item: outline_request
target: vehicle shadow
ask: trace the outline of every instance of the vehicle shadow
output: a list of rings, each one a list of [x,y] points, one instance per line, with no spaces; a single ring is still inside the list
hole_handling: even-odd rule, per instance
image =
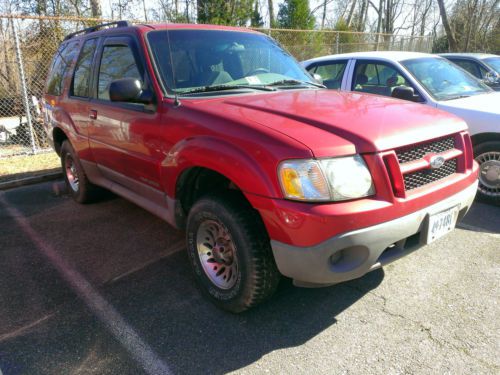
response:
[[[335,323],[339,315],[380,284],[384,277],[383,270],[377,270],[357,280],[322,289],[305,289],[292,287],[290,280],[284,279],[273,298],[262,305],[240,315],[235,315],[219,310],[204,298],[195,284],[185,250],[175,251],[174,244],[184,244],[183,234],[169,228],[165,223],[130,203],[110,197],[95,205],[75,205],[67,195],[54,194],[53,183],[6,191],[5,198],[7,205],[16,209],[34,231],[40,234],[59,256],[72,265],[123,318],[126,323],[170,366],[175,374],[192,373],[220,374],[241,369],[273,351],[302,345]],[[60,373],[59,369],[84,368],[91,365],[102,370],[98,373],[121,374],[140,374],[140,366],[84,302],[39,249],[39,245],[27,236],[19,225],[0,206],[0,217],[5,231],[0,254],[7,271],[0,274],[0,284],[6,287],[0,294],[0,300],[8,301],[8,309],[0,308],[0,367],[10,369],[9,374]],[[19,332],[2,342],[2,333]]]
[[[384,277],[384,271],[379,269],[360,279],[326,288],[306,289],[294,287],[288,279],[283,279],[273,299],[239,316],[219,310],[201,296],[194,283],[185,252],[181,251],[125,279],[106,287],[106,295],[113,304],[145,339],[172,368],[175,373],[203,373],[218,374],[240,369],[254,362],[266,354],[279,349],[302,345],[336,322],[336,317],[381,283]]]
[[[491,233],[500,234],[500,206],[493,205],[475,201],[467,214],[461,222],[457,226],[462,229],[487,233]]]

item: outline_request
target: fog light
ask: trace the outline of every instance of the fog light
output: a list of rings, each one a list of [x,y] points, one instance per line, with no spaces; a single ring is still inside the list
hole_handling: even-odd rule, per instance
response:
[[[368,248],[364,246],[359,245],[342,249],[336,252],[330,256],[330,262],[332,271],[342,273],[347,272],[351,272],[362,266],[365,263],[369,256],[369,252]]]

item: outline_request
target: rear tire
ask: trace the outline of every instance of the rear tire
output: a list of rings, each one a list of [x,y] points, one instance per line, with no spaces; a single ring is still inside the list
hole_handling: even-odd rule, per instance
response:
[[[269,298],[274,292],[280,279],[280,275],[275,263],[270,244],[270,239],[259,215],[238,192],[227,192],[223,194],[205,196],[193,205],[189,213],[187,225],[187,250],[196,280],[202,291],[216,305],[220,308],[234,313],[239,313],[259,304]]]
[[[479,164],[480,171],[479,172],[478,199],[482,201],[496,205],[500,204],[500,142],[496,141],[491,141],[487,142],[481,143],[474,147],[474,151],[475,159]]]
[[[87,177],[75,151],[69,141],[66,140],[62,143],[60,155],[64,178],[69,193],[76,202],[84,204],[93,202],[98,198],[102,190],[98,187],[90,182]]]

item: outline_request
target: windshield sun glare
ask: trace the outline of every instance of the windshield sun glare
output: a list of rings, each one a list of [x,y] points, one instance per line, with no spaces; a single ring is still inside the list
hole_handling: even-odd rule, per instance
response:
[[[274,40],[263,34],[246,32],[211,30],[164,30],[152,31],[147,34],[147,38],[151,53],[156,65],[157,72],[167,92],[173,94],[193,94],[202,95],[211,92],[223,91],[227,92],[233,89],[239,92],[255,89],[280,82],[288,82],[292,80],[301,83],[292,87],[297,88],[303,87],[314,88],[315,84],[310,75],[298,64],[296,60],[279,46]]]
[[[447,100],[490,92],[491,90],[485,85],[471,75],[447,60],[440,58],[428,57],[430,58],[423,58],[413,59],[402,62],[407,69],[432,96],[438,100]]]

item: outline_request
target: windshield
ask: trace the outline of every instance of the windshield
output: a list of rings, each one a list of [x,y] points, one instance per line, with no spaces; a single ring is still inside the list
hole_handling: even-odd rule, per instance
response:
[[[483,60],[484,62],[492,68],[498,73],[500,74],[500,57],[491,57]]]
[[[446,59],[428,57],[430,58],[421,58],[404,61],[402,63],[410,72],[435,99],[440,100],[449,100],[488,92],[492,91],[488,87],[472,76]]]
[[[148,32],[147,38],[160,78],[168,92],[180,94],[194,93],[201,94],[226,89],[230,86],[243,91],[261,88],[282,82],[292,88],[309,87],[314,88],[314,82],[307,72],[286,52],[272,39],[262,34],[233,31],[207,30],[168,30]],[[291,86],[291,80],[297,81]]]

